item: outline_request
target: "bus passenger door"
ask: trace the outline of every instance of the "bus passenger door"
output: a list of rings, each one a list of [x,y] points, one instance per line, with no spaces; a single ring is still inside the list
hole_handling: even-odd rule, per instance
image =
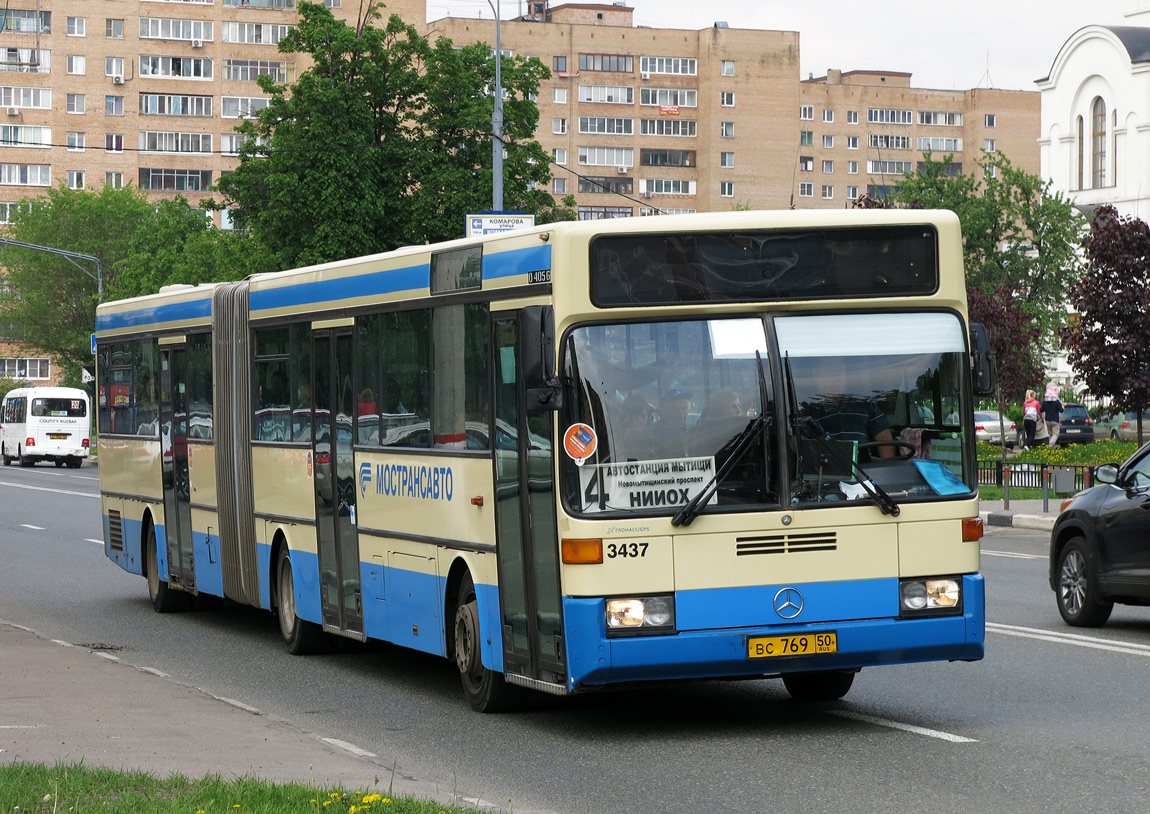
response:
[[[318,553],[323,621],[325,629],[362,638],[364,632],[358,544],[356,529],[356,502],[352,445],[353,419],[357,402],[352,383],[352,333],[343,329],[314,331],[314,427],[312,433]]]
[[[519,369],[518,346],[519,326],[517,320],[508,318],[494,320],[495,376],[495,462],[497,551],[499,571],[499,592],[505,672],[562,685],[566,683],[554,492],[551,412],[529,413],[525,410],[525,390]]]
[[[166,542],[169,578],[173,582],[191,590],[195,590],[195,574],[190,503],[190,476],[186,438],[188,414],[187,377],[187,353],[185,345],[160,346],[160,433]]]

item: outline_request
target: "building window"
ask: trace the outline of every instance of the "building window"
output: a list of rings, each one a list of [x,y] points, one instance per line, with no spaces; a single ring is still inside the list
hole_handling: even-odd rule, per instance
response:
[[[834,164],[833,160],[822,160],[822,174],[833,174],[834,170]]]
[[[823,135],[823,148],[830,149],[834,147],[834,135]]]
[[[86,57],[82,55],[67,55],[66,59],[67,67],[67,73],[73,75],[84,75],[86,71]]]
[[[117,57],[106,57],[105,62],[105,76],[124,76],[124,59]]]
[[[920,125],[929,126],[963,126],[963,114],[960,112],[936,111],[919,111],[918,117]]]
[[[858,111],[852,111],[847,112],[847,125],[857,125],[859,122],[859,118]]]
[[[586,166],[610,166],[626,168],[634,166],[634,148],[597,147],[581,146],[578,149],[578,164]]]
[[[822,185],[821,190],[821,197],[826,200],[833,199],[833,185]]]
[[[996,168],[994,165],[987,165],[985,168],[985,177],[988,179],[993,179],[997,177]]]
[[[734,122],[721,122],[720,133],[721,131],[721,137],[726,138],[734,138],[734,129],[735,125]]]
[[[735,104],[735,96],[734,92],[727,91],[723,91],[720,95],[721,106],[726,107],[733,107]]]
[[[106,140],[105,151],[111,153],[123,153],[123,135],[117,134],[106,134]]]
[[[913,162],[909,161],[881,160],[868,160],[867,165],[869,175],[902,175],[907,173],[913,171]]]
[[[222,96],[221,101],[221,118],[255,118],[260,111],[268,107],[271,99],[259,97],[242,97]],[[201,97],[182,97],[194,100]],[[211,97],[206,97],[210,104]],[[210,107],[207,115],[210,115]]]
[[[67,132],[66,137],[66,146],[68,151],[75,151],[80,152],[85,150],[86,133],[81,132]]]
[[[834,123],[834,111],[830,109],[825,109],[823,112],[823,123]]]
[[[721,65],[721,76],[735,76],[735,64],[733,60],[722,60]]]
[[[857,136],[846,136],[846,143],[847,149],[858,149],[859,142]]]
[[[644,119],[640,121],[642,136],[662,136],[689,137],[693,138],[697,136],[697,120],[681,119],[673,117],[655,119]]]
[[[813,120],[814,118],[813,111],[814,109],[812,105],[800,105],[800,120]]]
[[[720,197],[734,197],[733,182],[720,182]]]
[[[553,88],[553,103],[558,104],[567,104],[567,88]]]
[[[552,123],[552,134],[567,134],[567,118],[553,118]]]
[[[643,56],[640,60],[640,69],[641,73],[697,76],[697,60],[693,58],[655,57]]]
[[[212,184],[212,171],[148,168],[141,167],[139,171],[138,187],[143,190],[188,191],[206,191]]]
[[[105,186],[115,189],[123,189],[123,172],[105,172]]]
[[[800,131],[800,146],[813,146],[813,131]]]
[[[68,188],[76,190],[83,189],[84,185],[84,171],[70,170],[66,174],[66,183]]]
[[[734,168],[734,152],[721,152],[720,157],[720,166],[724,168]]]
[[[625,55],[579,54],[579,71],[594,71],[630,73],[634,73],[633,57]]]
[[[106,115],[115,116],[120,116],[124,115],[124,97],[109,95],[105,97],[105,111]]]
[[[631,207],[615,206],[589,206],[578,206],[578,221],[633,217],[633,210]]]
[[[66,95],[67,113],[82,114],[85,112],[85,94],[72,94],[70,93]]]
[[[139,31],[141,39],[154,39],[175,40],[189,42],[196,40],[205,41],[212,41],[214,37],[214,21],[207,21],[173,18],[163,18],[141,17],[139,21]],[[246,1],[242,5],[249,5]]]
[[[684,88],[651,88],[643,87],[640,92],[640,105],[666,107],[697,107],[697,90]],[[610,101],[623,102],[628,104],[632,103],[632,99],[624,96],[616,95],[615,99]],[[631,92],[630,88],[612,90],[624,90]]]
[[[847,161],[847,174],[857,174],[859,165],[858,161]]]
[[[1106,187],[1106,167],[1107,137],[1106,106],[1104,100],[1100,97],[1096,97],[1092,103],[1092,188]]]
[[[10,164],[0,164],[0,184],[4,185],[25,186],[50,186],[52,181],[50,164],[24,164],[12,163]]]
[[[984,121],[985,127],[990,128],[996,127],[996,114],[985,114]]]
[[[85,36],[86,28],[86,19],[83,17],[67,17],[67,35],[72,36],[81,37]]]
[[[566,194],[566,178],[554,178],[552,184],[552,191],[556,194]]]
[[[566,73],[567,69],[567,56],[553,56],[553,71],[557,73]]]
[[[813,183],[809,182],[801,182],[799,185],[799,197],[813,197]]]
[[[567,152],[566,148],[554,148],[552,151],[552,156],[555,163],[559,165],[566,165],[567,161]]]
[[[846,195],[848,199],[853,200],[859,198],[859,188],[856,186],[848,186],[846,189]]]
[[[50,371],[49,358],[5,358],[0,360],[0,374],[9,379],[22,380],[45,380],[50,378]]]
[[[283,24],[223,21],[222,26],[222,41],[226,43],[253,44],[275,46],[296,26]]]
[[[882,109],[868,108],[868,123],[877,124],[899,124],[908,125],[912,124],[914,120],[913,111],[909,110],[891,109]]]
[[[124,19],[106,19],[106,37],[120,39],[124,37]]]
[[[697,155],[695,150],[661,148],[659,149],[640,149],[640,166],[683,166],[687,167],[696,166],[697,162]]]
[[[811,156],[800,156],[799,161],[799,170],[805,172],[813,172],[814,164],[814,158]]]
[[[1080,114],[1077,119],[1077,189],[1083,189],[1084,167],[1084,119]]]
[[[581,116],[578,121],[579,134],[633,135],[634,120],[630,118],[596,117]]]
[[[909,150],[911,145],[910,136],[871,133],[869,136],[869,147],[875,149],[902,150]]]
[[[963,149],[963,139],[955,137],[928,137],[920,136],[918,139],[918,150],[925,152],[961,152]]]
[[[629,86],[583,85],[579,85],[579,102],[586,102],[619,104],[634,105],[634,88]],[[655,105],[663,103],[658,101],[649,102]],[[666,104],[676,103],[667,100]],[[645,94],[649,89],[644,89]]]

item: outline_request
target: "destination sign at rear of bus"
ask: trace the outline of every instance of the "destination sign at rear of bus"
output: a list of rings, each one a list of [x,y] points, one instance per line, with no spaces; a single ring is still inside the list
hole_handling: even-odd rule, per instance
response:
[[[755,637],[749,637],[747,657],[751,659],[760,658],[786,657],[837,653],[837,633],[832,631],[813,634]]]

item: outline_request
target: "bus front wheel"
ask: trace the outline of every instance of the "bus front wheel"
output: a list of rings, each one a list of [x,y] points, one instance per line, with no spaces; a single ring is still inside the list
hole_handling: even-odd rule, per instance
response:
[[[461,583],[454,621],[454,653],[464,693],[472,708],[480,712],[491,713],[510,709],[518,705],[523,697],[521,688],[507,683],[502,675],[483,667],[481,655],[481,634],[476,593],[473,581],[468,574]]]
[[[277,605],[276,613],[282,638],[286,649],[291,655],[306,655],[316,653],[321,649],[324,635],[320,625],[299,618],[296,609],[293,575],[289,550],[285,544],[281,549],[277,565],[276,593]]]
[[[795,700],[804,702],[833,701],[841,699],[852,687],[855,671],[846,671],[828,670],[820,671],[783,674],[782,678],[787,691]]]
[[[160,579],[159,571],[156,534],[154,526],[149,525],[148,532],[145,542],[146,573],[149,596],[154,610],[159,613],[169,613],[183,611],[189,606],[191,595],[176,590],[170,587],[169,583]]]

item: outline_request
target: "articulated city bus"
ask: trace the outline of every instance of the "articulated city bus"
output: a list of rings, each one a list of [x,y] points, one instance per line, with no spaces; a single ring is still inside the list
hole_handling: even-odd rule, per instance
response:
[[[984,655],[984,602],[972,416],[975,395],[992,389],[993,371],[984,333],[968,323],[958,221],[947,211],[861,211],[737,212],[555,224],[195,287],[173,285],[151,296],[103,304],[97,314],[100,471],[106,554],[122,568],[146,577],[152,604],[160,613],[182,610],[198,597],[221,597],[272,611],[290,653],[316,652],[337,637],[382,640],[443,656],[456,663],[468,702],[481,712],[509,708],[528,690],[566,694],[637,682],[779,676],[797,699],[839,699],[862,667],[899,663],[978,660]]]

